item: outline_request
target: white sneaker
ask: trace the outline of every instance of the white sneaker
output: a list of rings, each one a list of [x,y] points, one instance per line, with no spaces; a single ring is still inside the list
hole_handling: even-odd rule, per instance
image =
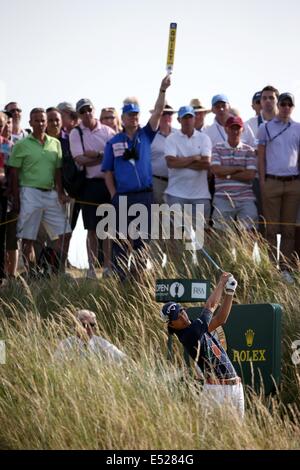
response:
[[[94,268],[90,268],[87,270],[86,277],[88,279],[97,279],[97,276]]]
[[[281,272],[281,276],[284,281],[289,284],[293,284],[294,282],[294,280],[292,276],[289,272],[290,271],[284,270]]]

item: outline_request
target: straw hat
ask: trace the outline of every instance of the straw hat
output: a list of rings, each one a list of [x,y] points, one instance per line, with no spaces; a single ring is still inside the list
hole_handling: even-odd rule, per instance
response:
[[[212,110],[204,106],[198,98],[193,98],[195,99],[191,99],[190,104],[194,109],[195,112],[199,112],[199,111],[208,113]]]

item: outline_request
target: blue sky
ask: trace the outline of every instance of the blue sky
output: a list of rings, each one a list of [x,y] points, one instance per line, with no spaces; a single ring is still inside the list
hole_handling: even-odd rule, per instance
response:
[[[255,0],[244,2],[233,0],[213,0],[206,2],[199,0],[150,0],[115,0],[111,2],[100,0],[26,0],[14,0],[6,3],[1,9],[2,46],[0,52],[1,67],[0,106],[9,100],[17,99],[24,110],[24,124],[27,124],[29,110],[36,105],[49,106],[64,100],[75,102],[82,97],[91,97],[98,112],[103,106],[114,105],[120,109],[123,98],[128,95],[136,95],[142,104],[144,121],[148,119],[148,111],[153,106],[161,79],[165,72],[169,24],[173,21],[178,23],[178,27],[172,88],[168,92],[168,100],[175,107],[185,104],[193,97],[199,97],[208,105],[212,96],[220,91],[227,94],[233,106],[238,108],[245,119],[251,116],[250,100],[254,92],[269,83],[284,91],[292,91],[300,104],[300,80],[298,52],[298,32],[300,20],[300,3],[296,0]],[[300,105],[295,111],[295,118],[300,120]]]
[[[114,106],[120,110],[124,97],[134,95],[138,97],[142,108],[142,122],[146,122],[157,95],[161,79],[165,75],[169,27],[170,22],[177,22],[178,26],[172,84],[167,96],[169,103],[176,108],[189,102],[191,98],[198,97],[208,106],[214,93],[227,93],[232,106],[239,110],[243,118],[247,119],[254,114],[250,105],[252,94],[267,84],[274,84],[281,92],[290,90],[296,97],[295,120],[300,121],[300,64],[298,50],[298,33],[300,21],[300,3],[296,0],[253,0],[245,2],[234,0],[184,0],[116,0],[112,2],[100,0],[15,0],[1,5],[1,26],[2,46],[0,50],[0,109],[7,101],[18,100],[23,110],[23,125],[27,127],[29,110],[36,106],[49,107],[64,101],[74,102],[83,97],[88,97],[93,101],[98,114],[103,106]]]

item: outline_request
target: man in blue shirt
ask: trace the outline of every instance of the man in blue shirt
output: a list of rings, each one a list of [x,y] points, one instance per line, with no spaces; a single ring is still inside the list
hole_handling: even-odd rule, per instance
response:
[[[210,296],[205,305],[200,317],[191,322],[184,308],[179,304],[175,302],[169,302],[162,307],[161,314],[162,321],[168,322],[168,333],[176,335],[196,364],[197,368],[204,380],[204,392],[217,402],[221,404],[228,401],[236,408],[242,418],[244,414],[244,397],[242,384],[227,354],[216,337],[212,335],[216,328],[226,322],[232,306],[232,300],[238,283],[230,273],[222,273],[218,283],[215,289]],[[213,316],[213,313],[221,300],[223,289],[225,293],[223,301],[217,313]]]
[[[162,81],[155,107],[150,119],[145,127],[140,127],[139,122],[140,107],[135,103],[128,103],[124,105],[122,112],[123,131],[119,133],[109,141],[106,145],[102,169],[105,173],[105,180],[112,199],[112,203],[116,210],[118,239],[113,245],[113,260],[114,268],[123,281],[126,275],[128,243],[120,243],[120,238],[128,239],[127,229],[134,218],[127,213],[134,204],[142,204],[146,207],[148,222],[148,233],[144,234],[144,238],[149,240],[151,231],[151,205],[153,201],[152,186],[151,151],[151,144],[158,129],[165,102],[165,93],[170,84],[170,78],[168,74]],[[126,234],[119,223],[120,196],[125,196],[127,203]],[[137,259],[145,243],[139,236],[130,242],[133,248],[138,251]]]

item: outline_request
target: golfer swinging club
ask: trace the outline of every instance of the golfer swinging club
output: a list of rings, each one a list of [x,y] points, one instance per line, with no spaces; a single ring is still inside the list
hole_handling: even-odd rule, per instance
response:
[[[244,415],[244,395],[241,380],[238,376],[227,354],[218,341],[211,333],[219,326],[225,323],[231,310],[233,297],[238,283],[230,273],[223,273],[220,278],[216,287],[208,299],[199,318],[191,322],[184,308],[179,304],[175,302],[169,302],[164,305],[160,313],[162,320],[168,323],[168,333],[176,335],[196,364],[196,370],[200,368],[204,381],[203,391],[208,394],[218,403],[230,402],[237,410],[242,419]],[[214,316],[212,316],[222,298],[223,289],[225,294],[221,305]]]

